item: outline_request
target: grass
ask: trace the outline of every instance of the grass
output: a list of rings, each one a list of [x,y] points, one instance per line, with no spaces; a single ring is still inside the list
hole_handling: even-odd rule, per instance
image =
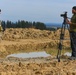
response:
[[[47,49],[46,52],[47,53],[51,55],[56,56],[58,52],[58,49]],[[67,52],[71,52],[71,49],[66,50],[68,49],[62,49],[61,52],[62,55]]]

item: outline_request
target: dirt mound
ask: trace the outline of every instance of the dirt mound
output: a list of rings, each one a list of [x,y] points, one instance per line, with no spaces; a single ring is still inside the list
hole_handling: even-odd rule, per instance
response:
[[[27,29],[18,28],[18,29],[13,28],[15,29],[11,28],[9,29],[7,29],[4,33],[2,37],[3,40],[10,40],[23,39],[42,39],[46,38],[53,39],[59,39],[60,34],[61,30],[53,31],[42,30],[30,28],[29,29],[25,28]],[[69,33],[66,29],[65,36],[66,37],[70,38],[69,37]]]
[[[60,29],[56,31],[49,31],[45,30],[31,29],[32,28],[26,29],[28,28],[24,29],[20,28],[18,29],[12,28],[10,29],[6,29],[6,30],[2,36],[2,40],[0,41],[0,75],[76,75],[76,62],[75,60],[71,61],[67,59],[61,59],[61,62],[58,62],[57,59],[53,58],[51,60],[50,56],[49,58],[44,58],[28,59],[14,58],[12,57],[8,58],[4,58],[2,59],[1,57],[7,56],[9,54],[24,52],[30,52],[34,51],[43,50],[47,51],[48,49],[49,48],[50,48],[50,52],[52,48],[57,49],[58,47],[60,34],[61,30]],[[70,40],[64,40],[63,45],[64,49],[66,46],[67,50],[70,46]],[[69,39],[69,33],[67,29],[65,32],[65,39]]]
[[[60,37],[61,29],[57,29],[59,30],[55,31],[54,36],[55,39],[59,39]],[[65,33],[64,37],[65,39],[69,39],[69,32],[66,28],[65,30],[64,34]]]
[[[49,48],[52,49],[52,48],[55,49],[55,48],[58,49],[60,34],[61,30],[60,29],[56,31],[41,30],[37,29],[29,28],[22,29],[22,28],[15,29],[17,28],[11,28],[9,29],[5,29],[7,30],[3,33],[2,37],[2,41],[0,43],[0,53],[1,51],[0,57],[3,57],[5,55],[6,57],[6,55],[18,52],[27,52],[32,51],[45,50]],[[68,48],[66,49],[70,48],[70,40],[64,40],[63,44],[63,48]],[[65,32],[65,38],[69,39],[69,33],[67,29]]]
[[[31,59],[23,60],[23,61],[15,59],[17,60],[15,61],[13,61],[9,59],[5,59],[5,60],[2,59],[0,63],[0,75],[75,75],[76,73],[76,61],[75,60],[73,61],[67,60],[63,61],[63,60],[60,62],[59,62],[55,59],[49,59],[49,61],[46,57],[45,59],[44,58],[38,59],[37,58],[37,63],[35,59]],[[46,61],[44,62],[39,62],[43,60],[44,60]],[[30,63],[28,62],[26,61],[30,61]],[[14,59],[13,57],[12,59]]]
[[[16,29],[10,28],[12,29],[7,29],[4,33],[2,37],[2,39],[7,40],[12,40],[16,39],[14,40],[19,39],[36,39],[34,38],[38,39],[48,37],[50,34],[52,36],[50,31],[43,30],[42,32],[42,30],[34,29],[28,28],[30,29],[25,28],[27,29],[18,28],[20,29]]]

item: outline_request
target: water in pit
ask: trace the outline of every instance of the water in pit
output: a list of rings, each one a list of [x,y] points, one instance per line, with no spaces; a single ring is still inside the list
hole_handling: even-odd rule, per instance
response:
[[[69,52],[67,52],[63,55],[70,56],[71,56],[71,53]]]
[[[52,55],[48,54],[44,51],[40,52],[35,52],[25,53],[13,54],[7,56],[8,59],[8,57],[12,57],[23,58],[30,58],[43,57],[47,57]]]

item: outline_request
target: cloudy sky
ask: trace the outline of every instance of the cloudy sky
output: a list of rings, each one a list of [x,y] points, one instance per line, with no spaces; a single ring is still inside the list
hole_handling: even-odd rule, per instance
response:
[[[31,21],[36,21],[37,22],[38,21],[46,23],[61,23],[63,19],[64,18],[60,17],[60,14],[63,14],[66,10],[68,12],[68,16],[71,17],[72,15],[71,10],[74,5],[75,7],[76,1],[76,0],[0,0],[0,9],[2,10],[0,15],[0,19],[3,20],[8,21],[6,20],[16,21],[20,20]]]

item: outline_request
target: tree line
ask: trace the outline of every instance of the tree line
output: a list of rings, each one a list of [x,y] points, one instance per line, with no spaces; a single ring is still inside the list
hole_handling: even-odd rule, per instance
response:
[[[3,28],[34,28],[43,30],[47,29],[45,24],[41,22],[30,22],[22,20],[21,21],[19,20],[16,22],[12,22],[8,20],[6,21],[2,21],[1,24]]]

